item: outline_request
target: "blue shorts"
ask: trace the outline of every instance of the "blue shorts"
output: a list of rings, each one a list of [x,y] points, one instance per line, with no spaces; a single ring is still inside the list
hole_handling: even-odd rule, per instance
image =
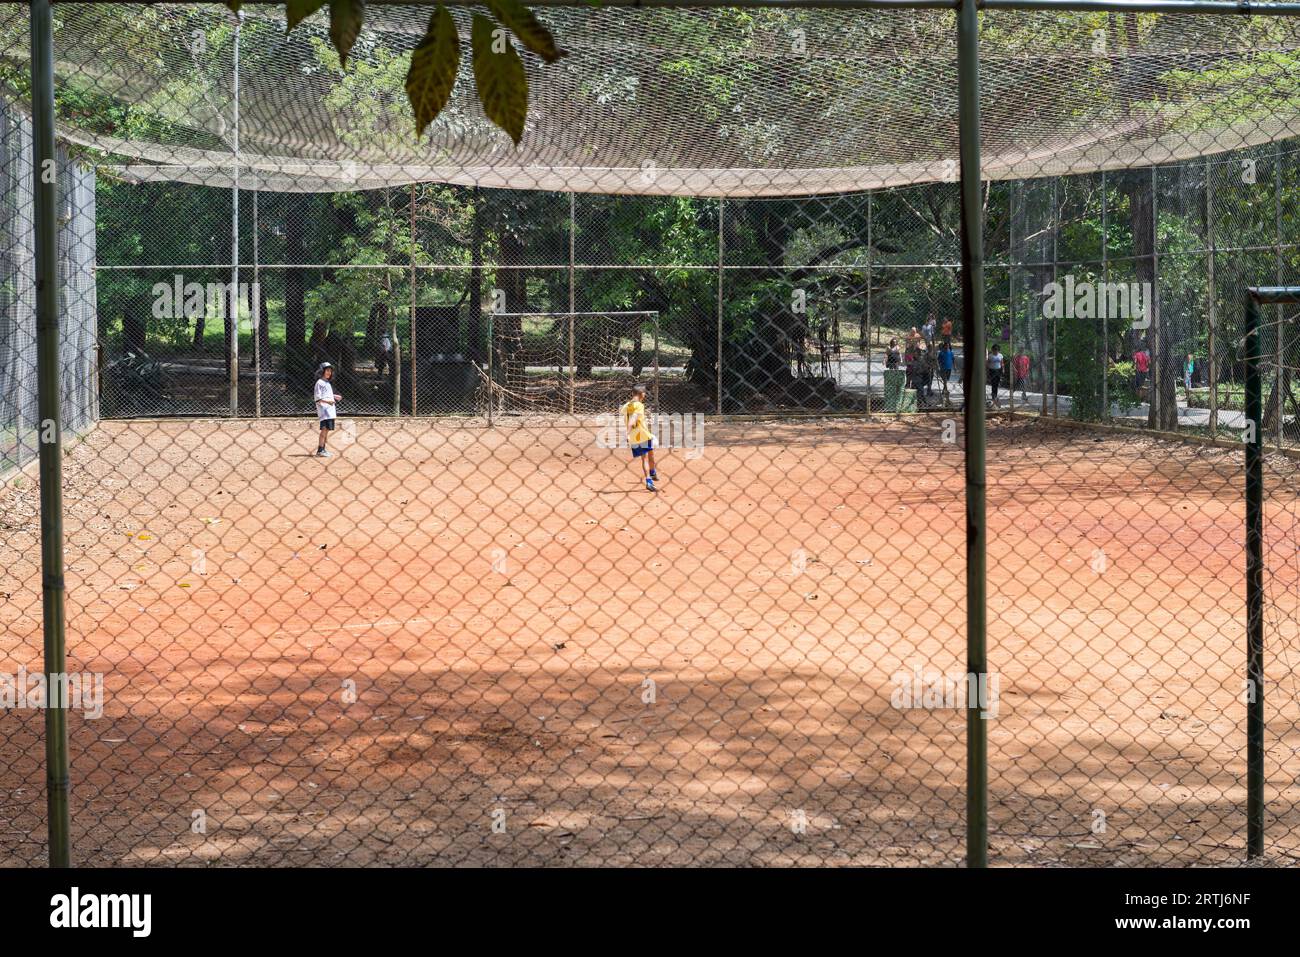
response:
[[[630,446],[634,460],[645,455],[654,449],[654,440],[652,439],[643,443]]]

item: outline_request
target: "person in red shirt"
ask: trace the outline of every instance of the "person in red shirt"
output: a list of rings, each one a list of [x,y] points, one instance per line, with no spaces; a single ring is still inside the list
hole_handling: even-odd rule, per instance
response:
[[[1144,346],[1134,353],[1135,379],[1135,389],[1140,392],[1143,389],[1150,366],[1150,357]]]
[[[1026,352],[1021,352],[1014,357],[1012,365],[1014,376],[1014,382],[1011,391],[1012,393],[1018,388],[1022,394],[1022,400],[1027,401],[1027,386],[1031,364],[1030,356]]]

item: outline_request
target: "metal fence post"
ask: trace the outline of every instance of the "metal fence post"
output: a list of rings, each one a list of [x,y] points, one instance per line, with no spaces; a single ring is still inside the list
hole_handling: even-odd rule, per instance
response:
[[[1109,374],[1110,362],[1108,309],[1101,309],[1102,330],[1101,383],[1102,402],[1101,407],[1101,418],[1103,422],[1110,422]],[[1108,245],[1108,204],[1106,174],[1104,169],[1101,174],[1101,251],[1103,288],[1108,288],[1109,280]]]
[[[230,340],[228,345],[230,415],[237,418],[239,414],[239,342],[240,296],[239,292],[240,258],[239,230],[240,152],[240,36],[243,17],[243,12],[235,12],[233,60],[232,188],[231,193],[231,289],[227,301],[227,307],[230,311],[228,322]]]
[[[568,413],[574,415],[576,408],[576,382],[577,378],[575,336],[576,327],[574,314],[576,310],[575,259],[576,203],[575,192],[569,191],[569,225],[568,274],[569,296],[568,341],[569,390],[568,403]]]
[[[660,395],[660,315],[657,310],[654,314],[653,341],[654,355],[653,359],[654,365],[654,410],[656,415],[661,414]],[[642,333],[638,324],[638,339]]]
[[[1206,166],[1206,219],[1207,241],[1207,288],[1208,292],[1207,309],[1208,328],[1207,333],[1207,383],[1209,387],[1209,426],[1211,438],[1218,435],[1218,376],[1216,324],[1217,318],[1217,285],[1215,277],[1216,259],[1216,247],[1213,186],[1214,164],[1207,159]]]
[[[871,422],[872,398],[872,344],[871,337],[872,315],[872,286],[873,280],[872,257],[874,237],[873,232],[873,192],[867,192],[867,228],[865,321],[864,332],[860,339],[860,352],[866,350],[866,421]]]
[[[716,350],[717,390],[716,402],[718,415],[723,415],[723,342],[724,304],[724,199],[718,198],[718,227],[717,248],[718,254],[717,281]]]
[[[1273,367],[1272,400],[1269,405],[1276,409],[1276,442],[1279,452],[1284,448],[1285,437],[1284,371],[1283,360],[1284,306],[1279,302],[1275,310],[1274,356]],[[1274,143],[1274,159],[1273,163],[1275,228],[1274,245],[1277,284],[1280,288],[1283,283],[1282,218],[1282,155],[1280,143]]]
[[[1052,283],[1058,282],[1059,246],[1061,219],[1058,192],[1058,179],[1053,177],[1051,194],[1052,208],[1051,216],[1052,222]],[[1059,418],[1059,406],[1057,358],[1058,352],[1058,319],[1054,316],[1052,320],[1051,335],[1051,366],[1050,375],[1052,399],[1052,415]],[[1046,395],[1042,407],[1046,410]]]
[[[45,710],[45,737],[49,862],[52,867],[70,867],[69,760],[65,701],[51,691],[65,686],[53,678],[65,674],[65,594],[63,536],[59,297],[57,239],[57,168],[56,163],[52,20],[51,0],[33,0],[31,7],[34,225],[35,241],[39,447],[44,661],[43,668],[51,695]]]
[[[981,679],[987,674],[986,635],[986,569],[985,472],[986,426],[983,404],[985,379],[984,358],[985,334],[980,140],[978,0],[962,0],[958,18],[959,135],[961,179],[961,234],[964,359],[967,387],[964,404],[965,446],[965,481],[967,528],[967,673]],[[984,867],[988,864],[987,747],[986,728],[978,700],[967,700],[967,866]]]
[[[410,183],[410,199],[409,226],[411,235],[410,268],[410,350],[411,406],[410,414],[414,416],[418,415],[417,383],[417,358],[418,354],[417,343],[417,251],[418,247],[417,228],[417,204],[416,183]]]
[[[1260,365],[1260,305],[1252,289],[1246,300],[1246,336],[1245,409],[1247,424],[1245,448],[1246,578],[1247,688],[1250,695],[1247,702],[1247,858],[1254,858],[1263,853],[1264,785],[1263,744],[1264,721],[1263,704],[1263,428]]]
[[[1168,360],[1166,346],[1167,333],[1161,308],[1160,286],[1159,219],[1158,181],[1156,169],[1153,165],[1151,172],[1152,288],[1150,298],[1152,314],[1151,324],[1146,333],[1148,343],[1150,384],[1148,388],[1149,407],[1148,425],[1163,430],[1160,417],[1165,414],[1162,389],[1168,370],[1162,367]],[[1175,429],[1177,425],[1177,405],[1175,384],[1173,417]]]
[[[1015,256],[1014,203],[1015,181],[1011,181],[1008,187],[1008,238],[1007,242],[1008,304],[1008,321],[1009,341],[1007,361],[1011,362],[1008,378],[1010,385],[1008,393],[1008,420],[1014,420],[1015,412],[1016,358],[1020,355],[1016,345],[1015,330],[1016,309],[1015,296]]]
[[[266,318],[262,315],[261,306],[259,240],[259,191],[255,188],[252,194],[252,207],[253,283],[250,309],[252,320],[255,417],[260,418],[262,414],[261,367],[261,354],[262,324]]]

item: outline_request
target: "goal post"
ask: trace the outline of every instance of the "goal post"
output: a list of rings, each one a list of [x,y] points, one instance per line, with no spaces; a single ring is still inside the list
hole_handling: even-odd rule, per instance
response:
[[[660,371],[660,312],[652,310],[625,311],[539,312],[492,312],[489,316],[489,416],[527,414],[584,416],[607,411],[624,400],[634,383],[645,384],[652,407],[658,408]]]

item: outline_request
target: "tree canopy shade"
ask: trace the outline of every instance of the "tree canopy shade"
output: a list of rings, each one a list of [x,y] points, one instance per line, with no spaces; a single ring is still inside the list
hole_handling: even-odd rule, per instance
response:
[[[283,191],[338,191],[429,181],[478,186],[612,193],[711,196],[808,195],[957,179],[957,84],[951,12],[945,10],[701,9],[538,9],[537,16],[570,55],[550,65],[526,49],[518,54],[532,93],[519,147],[489,120],[476,94],[467,55],[445,109],[419,138],[405,88],[412,53],[428,30],[430,7],[373,7],[343,69],[323,9],[287,33],[282,6],[247,6],[240,36],[238,164],[234,161],[234,16],[221,5],[58,4],[55,40],[60,132],[67,140],[108,153],[124,178],[229,185],[237,171],[242,186]],[[1300,133],[1300,26],[1290,17],[992,11],[981,21],[983,172],[986,179],[1012,179],[1134,167],[1219,153]],[[0,77],[18,103],[24,100],[29,43],[25,3],[0,6]],[[449,9],[464,51],[471,47],[471,10]]]

